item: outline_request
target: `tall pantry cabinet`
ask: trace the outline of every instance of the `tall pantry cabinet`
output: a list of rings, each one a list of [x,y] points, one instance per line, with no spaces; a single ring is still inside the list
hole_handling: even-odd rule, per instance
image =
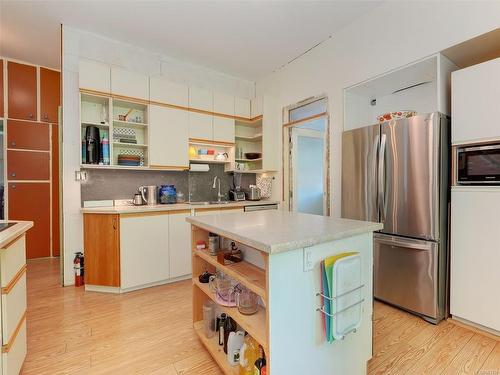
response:
[[[58,108],[60,104],[60,73],[55,70],[28,64],[4,60],[0,68],[6,70],[6,78],[5,83],[7,96],[2,100],[4,123],[6,138],[4,142],[6,150],[6,217],[10,220],[28,220],[34,222],[34,227],[27,232],[26,241],[26,257],[30,259],[44,257],[59,256],[59,190],[58,145]]]

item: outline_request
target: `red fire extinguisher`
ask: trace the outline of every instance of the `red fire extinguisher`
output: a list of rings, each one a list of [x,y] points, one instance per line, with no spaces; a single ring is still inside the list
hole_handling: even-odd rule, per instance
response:
[[[75,252],[74,264],[75,282],[75,286],[78,287],[82,286],[84,283],[84,256],[82,252],[77,252],[76,254]]]

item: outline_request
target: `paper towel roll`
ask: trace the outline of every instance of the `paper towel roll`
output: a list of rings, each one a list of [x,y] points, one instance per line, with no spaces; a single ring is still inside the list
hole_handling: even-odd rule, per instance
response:
[[[209,165],[207,164],[190,164],[190,171],[195,172],[208,172],[209,170]]]

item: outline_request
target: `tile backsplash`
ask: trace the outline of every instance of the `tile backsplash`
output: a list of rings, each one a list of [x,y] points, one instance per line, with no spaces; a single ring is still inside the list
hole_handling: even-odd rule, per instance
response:
[[[81,183],[81,192],[82,206],[84,201],[92,200],[123,199],[131,199],[136,192],[138,187],[142,185],[158,185],[172,184],[176,186],[177,191],[183,192],[186,198],[192,201],[208,201],[217,200],[217,188],[212,188],[213,181],[215,176],[221,177],[221,192],[228,200],[228,192],[232,184],[233,174],[224,172],[224,165],[219,165],[211,164],[209,172],[167,171],[147,171],[125,170],[109,170],[87,169],[87,181]],[[255,174],[242,174],[241,184],[244,188],[256,183],[256,178]]]

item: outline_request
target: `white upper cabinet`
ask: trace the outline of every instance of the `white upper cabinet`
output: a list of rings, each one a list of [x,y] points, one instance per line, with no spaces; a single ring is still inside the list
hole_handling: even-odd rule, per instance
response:
[[[224,94],[215,92],[213,96],[213,112],[218,113],[234,116],[235,112],[235,100],[234,96]]]
[[[236,97],[235,100],[235,115],[239,117],[250,118],[251,116],[251,111],[250,106],[251,108],[250,100],[248,99]]]
[[[500,124],[498,119],[500,118],[500,58],[463,69],[452,73],[452,143],[457,144],[474,142],[493,139],[500,139]]]
[[[188,154],[188,134],[189,120],[187,111],[151,105],[149,117],[150,141],[150,165],[153,167],[157,166],[164,167],[186,167],[189,165]]]
[[[251,118],[255,118],[255,117],[263,115],[263,97],[256,97],[251,100]]]
[[[213,91],[204,89],[193,87],[189,87],[189,107],[191,108],[203,110],[211,112],[213,111]]]
[[[110,93],[111,87],[111,69],[109,65],[104,64],[88,60],[79,60],[79,88],[86,89],[106,93]]]
[[[235,141],[235,119],[214,116],[213,121],[213,139],[214,141],[234,143]]]
[[[149,78],[148,76],[118,68],[111,67],[111,93],[139,99],[149,100]]]
[[[213,140],[213,116],[201,113],[189,112],[189,138],[204,140]]]
[[[171,104],[184,107],[188,107],[189,103],[189,89],[187,85],[180,84],[172,82],[168,80],[163,77],[150,77],[150,100],[156,102]]]
[[[172,211],[169,215],[169,230],[170,268],[170,278],[175,278],[191,274],[191,225],[185,219],[190,216],[190,212],[180,212]]]

